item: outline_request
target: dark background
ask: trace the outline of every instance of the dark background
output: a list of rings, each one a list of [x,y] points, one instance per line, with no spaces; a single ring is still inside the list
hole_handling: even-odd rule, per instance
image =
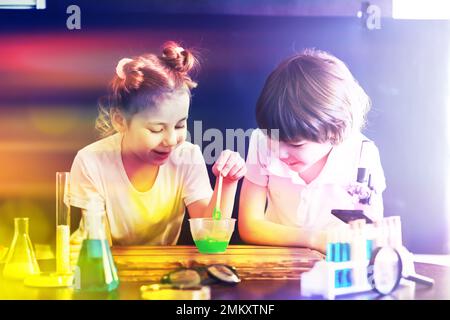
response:
[[[360,1],[321,1],[263,1],[259,2],[215,1],[54,1],[48,1],[46,10],[0,10],[0,245],[8,246],[12,233],[12,218],[20,215],[31,216],[31,239],[37,243],[51,243],[54,238],[54,175],[56,171],[69,171],[75,152],[95,140],[94,124],[97,99],[104,93],[119,58],[150,52],[157,52],[165,40],[180,40],[185,47],[194,47],[201,53],[202,65],[197,78],[199,85],[195,90],[190,113],[190,128],[194,120],[203,120],[203,129],[255,128],[255,103],[266,77],[282,59],[309,46],[328,51],[344,61],[372,99],[373,104],[365,134],[376,142],[379,148],[388,186],[384,194],[385,215],[400,215],[403,223],[403,237],[408,249],[418,253],[448,253],[449,209],[449,151],[448,132],[450,109],[449,76],[450,36],[449,21],[427,21],[395,20],[383,15],[380,30],[368,30],[356,15]],[[66,7],[75,3],[81,7],[81,30],[67,30],[66,25]],[[192,243],[186,220],[179,243]],[[237,244],[240,240],[236,230],[232,242]],[[238,198],[233,216],[237,217]],[[384,8],[389,1],[379,1]]]

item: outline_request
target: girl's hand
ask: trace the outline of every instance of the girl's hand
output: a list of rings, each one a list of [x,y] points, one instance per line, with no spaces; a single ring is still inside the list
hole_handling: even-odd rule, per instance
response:
[[[234,152],[229,150],[224,150],[221,154],[218,159],[215,163],[212,169],[213,172],[216,177],[221,173],[225,180],[229,182],[236,181],[244,177],[247,171],[245,161],[238,152]]]

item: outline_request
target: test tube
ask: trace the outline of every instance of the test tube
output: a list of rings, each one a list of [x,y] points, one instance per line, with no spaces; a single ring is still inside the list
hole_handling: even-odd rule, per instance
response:
[[[367,260],[367,243],[368,237],[367,239],[366,221],[363,219],[359,219],[354,221],[353,222],[352,226],[354,230],[355,229],[358,235],[359,241],[359,246],[357,254],[357,259],[362,261]]]
[[[375,235],[374,242],[374,248],[377,248],[383,246],[382,230],[381,225],[381,220],[374,220],[373,223],[374,237]]]
[[[334,231],[333,242],[333,262],[342,262],[342,251],[341,249],[342,245],[341,246],[340,232],[338,226]],[[342,270],[335,270],[335,288],[339,288],[342,287]]]
[[[67,274],[71,273],[70,258],[70,214],[69,191],[69,180],[70,176],[69,172],[57,172],[56,175],[56,272],[59,274]]]
[[[359,236],[358,231],[355,225],[351,224],[350,223],[350,228],[349,232],[350,238],[350,258],[354,267],[353,268],[350,272],[349,277],[350,275],[350,285],[358,287],[359,286],[359,282],[361,278],[361,274],[360,261],[358,260],[359,244]]]
[[[386,217],[389,236],[389,245],[395,249],[399,249],[402,245],[402,236],[401,223],[400,216],[392,216],[387,218]]]
[[[352,274],[352,285],[356,287],[363,286],[367,278],[367,275],[365,267],[365,263],[367,260],[367,242],[366,223],[364,219],[358,219],[350,222],[350,226],[352,230],[352,244],[351,253],[352,261],[355,261],[355,267]]]
[[[336,230],[332,229],[328,231],[327,238],[326,257],[326,261],[333,262],[334,260],[334,247],[335,235],[335,231]]]
[[[341,248],[342,252],[341,257],[342,262],[345,262],[350,261],[351,255],[349,232],[348,228],[345,227],[340,230],[340,236]],[[341,286],[346,287],[347,287],[351,286],[352,282],[351,275],[351,269],[347,268],[347,269],[342,270],[341,277]]]
[[[382,219],[381,224],[381,228],[383,237],[382,237],[384,245],[385,246],[390,246],[391,244],[391,239],[390,241],[391,236],[391,232],[390,231],[388,217],[387,219],[386,217]]]

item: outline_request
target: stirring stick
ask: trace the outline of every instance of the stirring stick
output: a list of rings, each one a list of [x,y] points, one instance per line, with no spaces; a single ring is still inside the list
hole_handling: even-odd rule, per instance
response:
[[[221,219],[221,214],[220,207],[221,199],[222,185],[223,177],[221,173],[219,173],[218,190],[216,199],[216,203],[213,214],[213,219],[217,220]]]
[[[221,173],[219,174],[218,191],[216,201],[216,209],[217,207],[220,211],[221,196],[222,188],[223,177]]]

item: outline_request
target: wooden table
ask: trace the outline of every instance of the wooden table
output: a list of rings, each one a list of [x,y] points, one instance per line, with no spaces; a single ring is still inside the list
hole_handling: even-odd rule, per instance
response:
[[[141,298],[139,289],[141,285],[148,284],[151,280],[141,280],[157,278],[156,274],[181,266],[188,266],[194,263],[225,263],[234,264],[245,280],[235,286],[226,286],[217,284],[211,286],[211,300],[295,300],[304,299],[300,294],[300,282],[298,278],[311,262],[322,257],[320,253],[306,249],[246,246],[230,246],[225,255],[199,255],[193,247],[173,246],[171,247],[158,247],[153,250],[149,247],[142,247],[114,248],[113,250],[121,278],[121,284],[116,292],[109,294],[87,295],[76,295],[71,288],[55,289],[30,288],[24,287],[22,283],[9,281],[0,278],[0,299],[104,299],[137,300]],[[391,296],[381,297],[383,299],[450,299],[450,267],[416,263],[416,272],[434,278],[436,283],[431,289],[420,285],[396,290]],[[374,291],[342,298],[363,300],[368,299],[380,299]]]
[[[305,248],[296,248],[242,245],[230,245],[224,254],[200,254],[195,246],[158,246],[126,247],[116,247],[112,250],[121,281],[125,282],[146,281],[159,281],[164,274],[181,267],[190,267],[198,265],[207,265],[217,263],[230,265],[235,267],[242,280],[299,280],[302,272],[309,270],[316,262],[324,258],[320,252]]]

